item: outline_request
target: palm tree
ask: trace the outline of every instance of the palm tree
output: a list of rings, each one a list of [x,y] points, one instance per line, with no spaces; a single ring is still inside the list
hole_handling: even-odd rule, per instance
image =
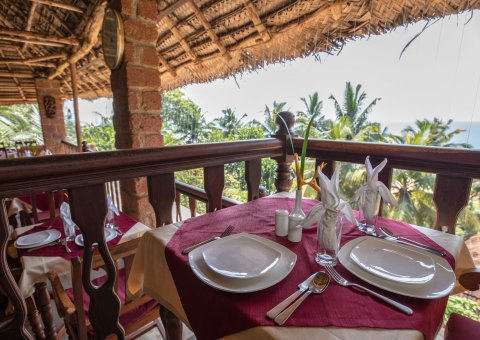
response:
[[[253,124],[260,125],[264,130],[267,137],[275,134],[276,128],[276,118],[277,114],[283,110],[287,102],[278,102],[274,101],[271,110],[266,104],[264,112],[264,122],[262,123],[256,120],[251,121]]]
[[[37,106],[32,104],[21,105],[0,106],[0,134],[3,141],[7,141],[31,139],[35,140],[38,142],[42,142],[43,138],[39,112]]]
[[[315,137],[320,137],[322,132],[325,128],[325,117],[321,115],[321,111],[323,106],[323,102],[319,100],[318,92],[314,92],[313,94],[308,96],[308,100],[302,97],[301,100],[304,104],[306,110],[297,112],[296,122],[294,130],[297,135],[304,136],[305,134],[305,130],[312,116],[316,114],[316,118],[312,124],[312,130],[310,130],[310,136]]]
[[[355,92],[350,82],[347,82],[345,88],[343,102],[343,106],[341,106],[336,98],[332,95],[330,95],[329,99],[333,100],[335,108],[337,121],[342,117],[346,117],[351,122],[353,135],[357,134],[364,128],[369,125],[368,116],[373,108],[381,98],[376,98],[367,105],[365,109],[363,109],[364,102],[366,98],[366,93],[361,91],[361,84],[356,85]]]
[[[223,117],[218,118],[214,119],[214,122],[221,131],[223,132],[224,138],[238,133],[239,128],[243,127],[242,121],[248,114],[244,114],[239,118],[237,118],[233,109],[228,108],[223,110],[222,111]]]

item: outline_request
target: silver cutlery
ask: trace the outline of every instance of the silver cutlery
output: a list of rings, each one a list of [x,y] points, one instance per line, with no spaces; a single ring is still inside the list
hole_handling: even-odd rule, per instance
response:
[[[314,273],[298,285],[299,289],[270,310],[266,314],[268,318],[273,319],[285,309],[294,301],[307,290],[310,283],[313,279],[317,273]]]
[[[412,315],[414,310],[398,302],[380,294],[376,292],[365,287],[355,283],[353,283],[344,278],[337,272],[336,272],[334,268],[330,266],[325,266],[326,270],[330,275],[339,285],[347,287],[352,286],[361,289],[382,300],[386,302],[408,315]]]
[[[232,225],[229,225],[220,236],[217,236],[206,240],[188,247],[182,250],[182,254],[187,254],[196,248],[208,243],[219,239],[227,236],[231,234],[234,228]]]
[[[27,252],[31,252],[37,250],[47,247],[53,246],[59,244],[61,241],[61,239],[59,239],[52,242],[36,247],[28,249]]]
[[[117,234],[121,236],[125,234],[117,227],[112,228],[117,232]]]
[[[300,305],[309,295],[314,294],[319,294],[323,292],[327,287],[330,281],[329,275],[323,271],[319,271],[321,272],[316,273],[314,277],[310,282],[308,286],[308,290],[297,300],[278,315],[275,317],[274,322],[278,325],[283,325],[286,321]]]
[[[71,253],[71,251],[69,247],[68,248],[67,238],[64,238],[61,242],[62,245],[67,253]]]
[[[386,227],[380,227],[381,232],[386,236],[384,237],[379,236],[379,237],[395,241],[401,244],[405,244],[413,247],[422,249],[436,254],[443,257],[447,255],[445,252],[439,249],[427,246],[423,244],[407,238],[399,236],[394,233]]]

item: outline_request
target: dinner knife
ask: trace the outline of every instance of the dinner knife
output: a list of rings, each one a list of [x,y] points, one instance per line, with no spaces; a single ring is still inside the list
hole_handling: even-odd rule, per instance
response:
[[[293,302],[301,295],[307,290],[310,283],[313,279],[317,273],[318,272],[314,273],[305,280],[298,285],[298,290],[277,305],[269,311],[267,313],[267,317],[271,319],[273,319],[277,316]]]
[[[435,254],[444,257],[446,256],[445,252],[441,251],[437,249],[426,246],[422,246],[412,243],[396,239],[391,237],[385,236],[375,235],[371,235],[371,236],[385,240],[393,242],[404,245],[407,245],[415,248],[424,250]]]

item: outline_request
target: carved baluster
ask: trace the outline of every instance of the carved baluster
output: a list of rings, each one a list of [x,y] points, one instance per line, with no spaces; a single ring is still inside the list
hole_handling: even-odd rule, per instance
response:
[[[49,220],[54,220],[55,218],[55,201],[54,194],[52,191],[48,191],[47,194],[50,217]]]
[[[223,165],[208,167],[204,168],[204,188],[206,192],[208,201],[207,206],[207,211],[210,212],[221,209],[222,207],[222,196],[224,185],[224,168]]]
[[[6,251],[7,243],[10,237],[10,233],[7,214],[5,207],[4,199],[0,203],[0,265],[0,286],[10,300],[14,308],[15,312],[12,320],[7,324],[1,327],[0,328],[0,338],[5,339],[32,339],[25,327],[25,323],[27,316],[27,309],[23,298],[7,264]]]
[[[35,287],[35,292],[34,294],[35,302],[42,317],[44,324],[44,328],[46,339],[57,340],[57,335],[56,328],[54,322],[52,310],[51,305],[51,301],[46,282],[39,282],[34,285]]]
[[[166,340],[182,340],[182,326],[181,322],[176,315],[166,308],[160,304],[160,316],[165,329],[166,335]]]
[[[148,184],[149,200],[155,212],[156,218],[156,228],[164,225],[173,223],[172,212],[173,205],[175,198],[175,184],[174,173],[165,173],[167,174],[156,175],[148,177]]]
[[[181,196],[179,192],[176,192],[175,195],[176,214],[176,221],[178,222],[183,220],[181,210]]]
[[[71,212],[73,219],[82,232],[84,240],[84,245],[82,271],[82,281],[85,290],[90,297],[90,301],[88,313],[90,321],[95,331],[96,338],[103,339],[113,333],[120,339],[124,339],[125,335],[124,331],[118,320],[121,303],[114,289],[117,276],[117,272],[115,264],[111,257],[105,242],[104,227],[105,219],[107,211],[107,206],[105,185],[103,183],[77,188],[69,189],[69,199],[71,206]],[[95,248],[97,248],[105,264],[104,268],[107,273],[108,277],[107,281],[100,287],[93,286],[91,282],[91,274],[92,258]]]
[[[261,170],[261,159],[253,159],[255,160],[245,161],[245,179],[247,184],[248,192],[248,201],[254,200],[260,197],[260,193],[259,190],[260,186]]]
[[[188,199],[189,203],[189,207],[191,215],[191,217],[195,217],[196,215],[196,204],[197,202],[195,198],[189,196]]]
[[[443,175],[437,174],[435,184],[433,199],[437,209],[437,216],[434,228],[440,231],[443,226],[448,226],[448,233],[455,234],[456,221],[462,209],[468,204],[472,182],[472,178],[466,178]]]
[[[295,136],[291,130],[294,124],[295,120],[293,113],[287,112],[279,112],[276,121],[278,129],[272,137],[275,137],[283,141],[284,154],[279,157],[273,158],[277,163],[275,186],[278,193],[283,191],[288,192],[293,184],[293,179],[291,165],[294,159],[293,155],[291,153],[292,148],[289,131],[292,137]]]
[[[34,300],[32,296],[29,297],[25,299],[25,300],[27,308],[27,315],[30,325],[31,326],[36,339],[45,339],[45,334],[44,329],[41,318],[40,319],[40,314],[37,308]]]

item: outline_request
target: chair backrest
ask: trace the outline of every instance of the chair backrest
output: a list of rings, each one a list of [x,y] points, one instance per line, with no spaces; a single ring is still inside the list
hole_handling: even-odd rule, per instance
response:
[[[78,339],[85,339],[87,332],[87,325],[85,315],[83,300],[84,295],[82,280],[82,260],[80,257],[76,257],[71,260],[71,268],[72,284],[75,308],[76,320],[78,327]],[[128,278],[135,253],[140,240],[140,237],[108,248],[117,268],[118,273],[120,259],[122,260],[125,272],[125,278]],[[125,297],[125,304],[121,306],[120,316],[143,304],[150,300],[150,297],[144,296],[134,300]],[[97,251],[92,258],[92,269],[96,269],[103,266],[104,262],[100,254]],[[126,285],[120,288],[127,292],[126,279],[122,282],[120,284],[118,279],[116,282],[116,290],[118,293],[119,289],[118,284]],[[104,312],[108,312],[106,308]]]

